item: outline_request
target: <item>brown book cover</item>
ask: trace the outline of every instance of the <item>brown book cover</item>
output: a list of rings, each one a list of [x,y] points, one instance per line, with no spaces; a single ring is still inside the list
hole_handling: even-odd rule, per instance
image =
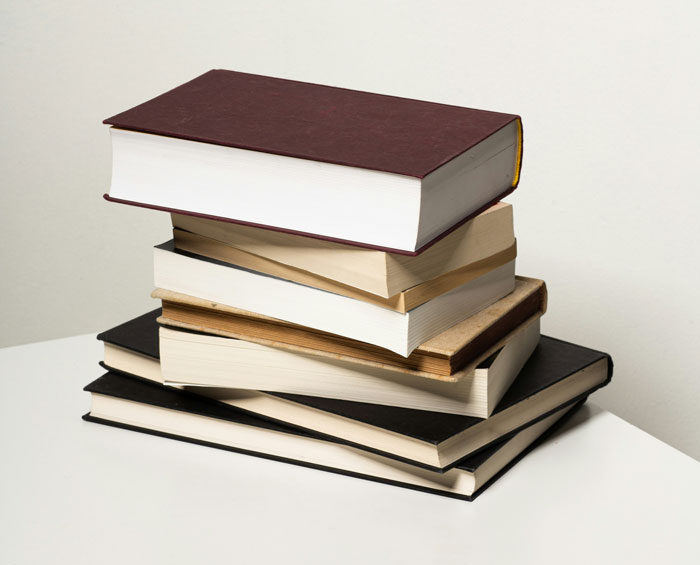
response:
[[[516,171],[512,185],[508,190],[458,222],[416,251],[385,249],[399,254],[416,255],[517,188],[522,158],[522,132],[519,115],[508,114],[403,98],[225,70],[212,70],[188,82],[131,109],[106,119],[103,123],[124,129],[249,150],[397,174],[421,179],[514,121],[518,122],[519,138]],[[372,248],[380,247],[249,222],[119,199],[105,195],[106,199],[134,205],[266,228]]]
[[[541,316],[546,310],[547,295],[544,281],[523,277],[516,277],[515,291],[478,313],[422,344],[407,358],[380,347],[308,328],[167,290],[156,289],[151,296],[162,300],[163,310],[159,322],[165,325],[250,341],[312,355],[319,355],[445,381],[456,381],[473,371],[479,363],[502,347],[507,340],[531,321]]]

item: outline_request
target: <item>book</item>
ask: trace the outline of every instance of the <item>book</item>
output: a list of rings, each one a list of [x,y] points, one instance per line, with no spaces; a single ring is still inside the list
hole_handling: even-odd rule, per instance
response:
[[[278,274],[282,265],[292,268],[292,273],[303,272],[381,297],[386,298],[467,267],[515,246],[512,205],[500,202],[464,224],[419,255],[409,256],[353,246],[243,225],[178,214],[171,214],[175,247],[199,255],[210,256],[248,268],[305,283],[301,280]],[[278,270],[271,272],[272,265]]]
[[[262,417],[323,436],[341,440],[361,449],[436,471],[443,471],[452,467],[460,460],[582,398],[608,383],[612,377],[612,361],[607,354],[542,335],[539,344],[490,417],[486,419],[388,406],[282,393],[244,391],[215,387],[191,387],[198,395],[210,397]],[[122,371],[139,377],[160,380],[157,358],[151,357],[150,364],[133,364]],[[109,336],[102,334],[97,338],[114,341],[117,334],[128,335],[129,328],[122,326]],[[150,372],[138,373],[141,367],[150,367]],[[106,368],[117,370],[105,362]]]
[[[234,338],[300,353],[351,362],[369,367],[389,370],[432,379],[455,382],[472,373],[479,364],[504,346],[520,327],[542,316],[547,309],[547,293],[544,281],[516,276],[514,292],[422,344],[406,357],[379,347],[249,312],[181,293],[156,289],[151,296],[162,300],[163,315],[160,321],[167,326]]]
[[[99,338],[104,341],[104,362],[110,368],[170,385],[216,386],[237,389],[281,392],[456,414],[484,417],[490,415],[517,375],[539,341],[539,320],[531,321],[503,347],[480,364],[470,375],[466,375],[456,383],[439,381],[320,357],[304,355],[240,340],[161,328],[158,342],[157,309],[100,334]]]
[[[447,413],[483,417],[490,415],[537,345],[540,336],[539,319],[523,329],[499,351],[483,362],[470,374],[455,382],[446,382],[380,369],[373,369],[355,364],[296,353],[235,339],[161,328],[160,333],[161,369],[165,384],[217,387],[289,393]]]
[[[173,212],[192,214],[409,254],[418,253],[514,190],[518,183],[522,157],[522,124],[518,116],[223,70],[212,70],[151,100],[103,121],[111,127],[113,154],[112,182],[108,199]]]
[[[186,392],[114,373],[107,373],[84,388],[91,394],[91,411],[82,417],[87,421],[269,459],[465,500],[473,500],[529,451],[565,421],[581,404],[562,409],[475,456],[465,459],[447,473],[436,473],[355,449],[349,446],[254,417],[236,409]]]
[[[511,261],[480,276],[405,313],[397,312],[376,305],[231,265],[213,259],[176,250],[172,240],[154,248],[154,279],[156,287],[198,297],[203,299],[379,346],[406,357],[419,345],[488,306],[513,291],[515,282],[515,262]]]
[[[517,252],[515,242],[509,247],[494,254],[450,272],[445,273],[438,277],[406,289],[386,298],[292,267],[251,254],[209,238],[181,230],[173,230],[175,248],[185,252],[213,259],[239,267],[362,301],[402,313],[406,313],[419,306],[516,259]]]

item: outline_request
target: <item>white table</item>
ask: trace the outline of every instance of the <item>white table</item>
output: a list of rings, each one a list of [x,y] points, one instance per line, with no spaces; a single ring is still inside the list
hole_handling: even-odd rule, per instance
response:
[[[654,563],[700,563],[700,464],[627,423],[589,403],[560,433],[529,455],[474,502],[470,503],[84,422],[79,417],[89,409],[89,395],[80,389],[100,374],[101,344],[90,335],[0,350],[0,428],[2,436],[0,467],[0,563],[227,563],[276,562],[323,563],[380,561],[386,563]]]

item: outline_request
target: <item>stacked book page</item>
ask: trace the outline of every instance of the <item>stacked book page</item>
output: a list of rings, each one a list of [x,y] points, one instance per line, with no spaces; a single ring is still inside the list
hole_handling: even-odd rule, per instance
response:
[[[519,116],[215,69],[108,120],[113,144],[112,186],[106,200],[169,214],[173,228],[154,249],[154,309],[97,335],[104,345],[103,375],[85,387],[93,399],[88,421],[308,467],[471,501],[575,412],[591,393],[610,382],[613,364],[608,354],[539,334],[547,305],[547,288],[543,280],[517,274],[513,207],[501,200],[519,186],[522,162],[522,124]]]

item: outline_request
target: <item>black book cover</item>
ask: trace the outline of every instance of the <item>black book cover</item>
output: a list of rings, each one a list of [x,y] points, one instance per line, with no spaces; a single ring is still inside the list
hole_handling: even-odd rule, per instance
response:
[[[158,308],[119,325],[115,327],[100,333],[96,336],[98,340],[154,358],[159,360],[159,340],[157,319],[161,314],[162,309]]]
[[[246,425],[335,443],[344,443],[255,417],[235,408],[201,396],[148,381],[144,379],[135,378],[113,372],[108,372],[85,387],[85,391],[198,415],[211,418],[222,419],[242,425]],[[395,481],[311,463],[223,445],[116,422],[95,417],[88,413],[82,417],[87,421],[163,437],[297,465],[336,473],[469,501],[473,500],[528,453],[547,438],[567,420],[585,401],[585,397],[548,429],[536,440],[511,461],[471,496],[467,496]],[[473,473],[493,456],[507,443],[508,439],[503,439],[474,455],[465,458],[456,465],[457,469]]]
[[[271,395],[349,419],[437,446],[444,441],[486,421],[480,418],[317,397],[271,392],[266,392]],[[539,415],[534,419],[507,432],[502,438],[510,437],[525,427],[547,417],[561,408],[575,403],[609,382],[612,376],[613,362],[607,354],[542,335],[539,345],[495,410],[492,416],[563,380],[602,359],[608,359],[608,379],[593,389]],[[158,325],[156,320],[160,313],[160,308],[98,335],[99,340],[158,359]],[[341,440],[350,445],[432,470],[445,472],[457,464],[455,463],[439,468],[416,461],[410,461],[391,453],[381,452],[360,444]],[[319,430],[306,430],[313,435],[325,435]],[[490,442],[472,453],[477,453],[494,443]],[[284,422],[264,417],[286,427]],[[115,369],[104,365],[109,370]]]
[[[370,425],[436,445],[471,427],[478,425],[486,419],[469,416],[439,413],[333,399],[273,392],[266,393],[350,419],[361,421]],[[543,335],[536,349],[493,412],[491,417],[559,382],[604,358],[608,359],[609,372],[608,379],[612,376],[612,361],[607,354],[586,348]]]

